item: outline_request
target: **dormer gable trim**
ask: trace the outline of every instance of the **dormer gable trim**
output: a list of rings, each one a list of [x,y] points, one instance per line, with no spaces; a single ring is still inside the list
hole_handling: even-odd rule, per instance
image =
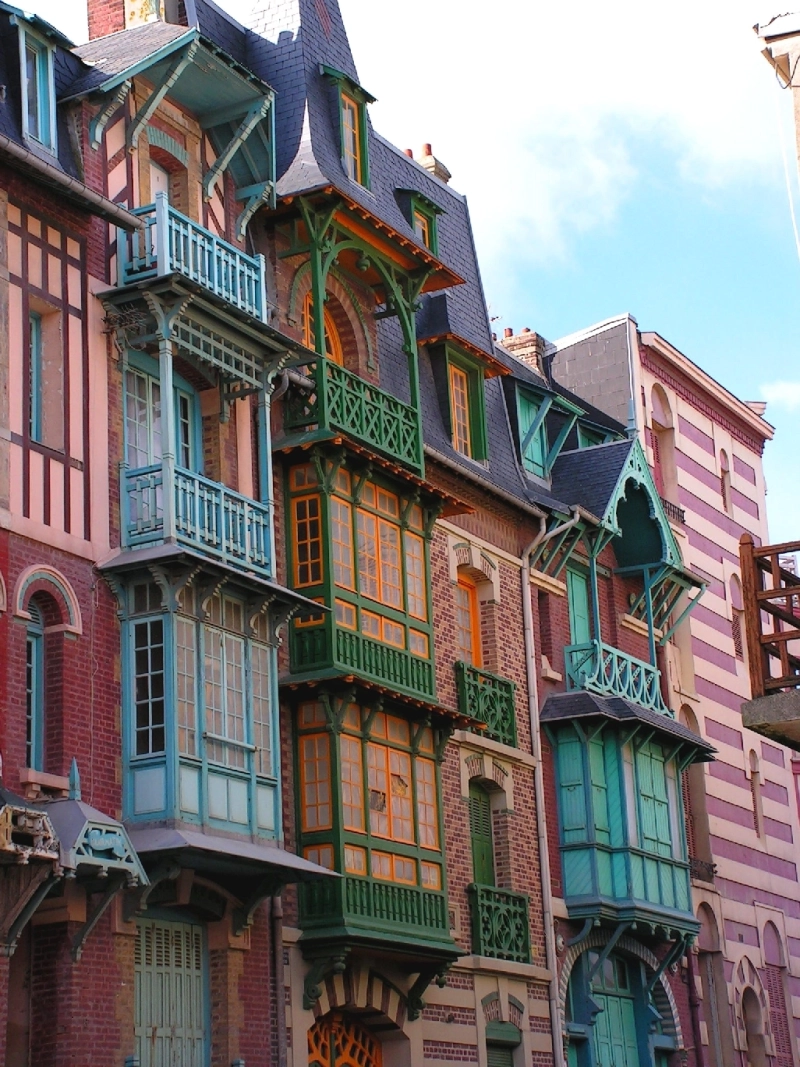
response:
[[[349,76],[343,72],[337,69],[324,64],[320,64],[319,71],[322,76],[329,78],[336,83],[339,87],[352,96],[360,103],[365,104],[370,104],[376,102],[376,98]]]

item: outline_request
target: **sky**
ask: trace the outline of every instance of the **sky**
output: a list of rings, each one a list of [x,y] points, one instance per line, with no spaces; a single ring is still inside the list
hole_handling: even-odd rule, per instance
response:
[[[656,5],[634,0],[491,0],[403,0],[402,5],[362,0],[340,0],[362,85],[378,98],[370,113],[375,127],[392,142],[418,151],[426,141],[452,173],[452,185],[468,197],[493,329],[531,327],[551,341],[621,312],[631,312],[642,330],[656,331],[743,400],[764,399],[777,435],[765,452],[770,540],[800,540],[800,494],[792,493],[800,448],[800,248],[792,223],[792,204],[800,222],[800,203],[790,93],[780,88],[751,27],[794,6],[777,0],[681,0]],[[86,39],[84,0],[28,0],[30,6],[78,42]],[[245,17],[254,0],[216,0],[235,15]]]

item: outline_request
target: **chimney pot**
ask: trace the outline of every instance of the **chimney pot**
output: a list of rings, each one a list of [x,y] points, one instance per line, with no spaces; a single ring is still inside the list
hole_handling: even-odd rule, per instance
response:
[[[425,143],[422,148],[422,156],[429,156],[433,155],[432,150],[432,145],[429,143]]]
[[[521,332],[525,334],[527,334],[531,332],[530,328],[528,327],[524,327]]]
[[[504,337],[507,338],[513,337],[513,328],[507,327],[504,330]]]
[[[525,327],[515,336],[512,329],[506,328],[504,332],[504,347],[518,359],[529,366],[534,370],[541,374],[544,345],[543,339],[534,331],[529,328]]]
[[[404,149],[404,153],[407,157],[412,158],[413,158],[413,150],[409,148]]]

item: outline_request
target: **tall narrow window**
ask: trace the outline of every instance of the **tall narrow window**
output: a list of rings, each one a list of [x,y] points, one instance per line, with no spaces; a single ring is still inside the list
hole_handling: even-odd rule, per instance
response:
[[[192,436],[193,421],[192,416],[192,399],[184,393],[178,392],[176,398],[177,450],[178,465],[189,470],[194,468],[194,452]]]
[[[301,587],[318,584],[322,579],[322,552],[320,502],[319,496],[297,498],[293,503],[294,513],[295,551],[295,587]]]
[[[28,625],[26,639],[26,765],[32,769],[43,770],[44,752],[44,688],[45,684],[43,619],[40,610],[35,604],[31,603],[28,608],[31,617]]]
[[[350,179],[360,184],[364,184],[363,177],[362,140],[360,106],[356,100],[342,92],[341,101],[342,145],[342,154],[345,171]]]
[[[135,623],[134,630],[135,720],[134,725],[135,742],[134,751],[136,756],[150,755],[165,752],[165,682],[164,659],[164,627],[161,618]]]
[[[42,323],[41,316],[35,312],[31,312],[29,316],[29,410],[29,433],[32,440],[37,441],[42,441],[42,364],[43,360],[42,341]]]
[[[720,489],[723,507],[726,512],[730,514],[732,510],[731,485],[731,480],[729,459],[725,450],[721,450],[719,455],[720,477]]]
[[[518,392],[518,410],[520,441],[522,460],[525,470],[542,478],[547,476],[547,466],[548,442],[545,421],[539,418],[542,401],[526,393]]]
[[[751,750],[749,754],[749,760],[750,780],[754,828],[759,838],[763,837],[764,829],[760,767],[760,762],[755,751]]]
[[[740,580],[737,575],[733,575],[730,580],[729,586],[731,602],[731,631],[735,658],[740,660],[744,659],[743,614],[743,600]]]
[[[490,886],[495,884],[494,860],[491,803],[489,795],[485,789],[475,782],[471,782],[469,788],[469,805],[470,827],[473,862],[473,876],[476,883]]]
[[[459,659],[475,666],[481,666],[482,656],[477,591],[473,583],[462,577],[455,588],[454,597],[455,601],[456,651]]]
[[[459,452],[468,456],[472,456],[470,417],[469,388],[469,380],[467,375],[462,369],[451,364],[449,369],[450,373],[450,392],[453,447]]]
[[[54,148],[54,126],[52,113],[53,93],[53,82],[51,52],[46,45],[36,40],[27,33],[23,33],[24,46],[23,53],[23,122],[25,136],[50,149]]]
[[[150,376],[134,370],[127,370],[125,378],[126,395],[125,403],[126,456],[129,469],[136,469],[160,463],[162,456],[161,409],[161,392],[159,382]]]

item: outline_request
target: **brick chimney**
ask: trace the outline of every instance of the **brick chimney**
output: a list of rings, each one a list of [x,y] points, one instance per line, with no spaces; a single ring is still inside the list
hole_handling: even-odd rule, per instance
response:
[[[544,342],[541,336],[526,327],[519,333],[515,335],[512,328],[505,328],[501,346],[522,362],[526,364],[539,373],[543,373],[542,359],[544,352]]]
[[[88,0],[88,24],[90,40],[105,36],[135,26],[154,21],[165,19],[165,3],[171,8],[178,6],[168,0]],[[166,19],[171,22],[177,19]]]
[[[418,163],[433,175],[438,178],[446,184],[450,181],[451,175],[450,171],[439,160],[434,157],[431,144],[427,143],[422,146],[421,153],[416,159]]]

